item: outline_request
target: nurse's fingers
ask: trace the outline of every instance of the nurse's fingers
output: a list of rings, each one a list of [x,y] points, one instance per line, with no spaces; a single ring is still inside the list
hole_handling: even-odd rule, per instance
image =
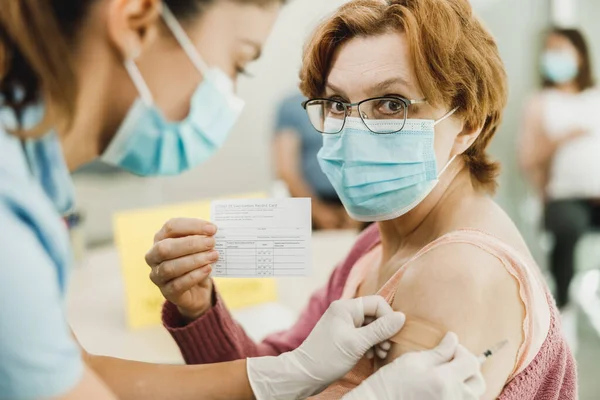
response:
[[[391,341],[386,341],[377,345],[368,351],[366,355],[367,359],[372,359],[376,355],[381,359],[386,359],[391,347]],[[365,317],[364,324],[362,324],[366,326],[375,321],[375,317]]]
[[[370,317],[374,320],[383,316],[394,313],[394,311],[387,301],[383,297],[376,295],[362,297],[362,301],[364,320]]]
[[[164,296],[168,299],[178,297],[203,281],[208,278],[212,270],[211,265],[192,271],[181,277],[171,281],[160,288]]]
[[[474,355],[462,345],[458,345],[453,360],[446,364],[441,366],[440,369],[448,370],[448,374],[455,377],[456,380],[463,382],[468,380],[473,377],[476,377],[481,371],[481,364],[477,357]]]
[[[201,268],[216,262],[219,258],[218,252],[213,250],[213,251],[198,253],[163,262],[151,269],[150,276],[150,280],[157,285],[160,286],[174,279],[181,277],[190,272]]]
[[[375,353],[380,359],[385,360],[387,357],[391,349],[392,345],[390,341],[385,341],[381,343],[374,347]]]
[[[178,238],[193,235],[202,235],[213,236],[217,231],[216,226],[210,222],[198,219],[188,218],[174,218],[165,223],[159,232],[157,232],[154,238],[155,243],[168,238]]]
[[[382,360],[384,360],[387,358],[388,352],[388,351],[383,350],[381,347],[377,346],[374,348],[376,349],[375,353],[376,353],[378,358]]]
[[[165,239],[159,242],[155,243],[145,257],[146,262],[150,267],[154,267],[166,261],[175,259],[189,255],[205,252],[212,250],[215,245],[215,241],[214,237],[200,236],[188,236],[186,237]]]
[[[465,387],[466,395],[462,396],[466,399],[472,399],[474,400],[479,399],[483,396],[486,391],[486,383],[483,377],[482,373],[479,373],[474,376],[468,379],[465,383]]]
[[[382,360],[385,360],[388,356],[391,345],[387,348],[386,347],[381,345],[377,345],[368,350],[365,356],[366,356],[367,359],[373,359],[376,354],[378,358]],[[389,346],[389,342],[383,342],[384,344],[387,343]]]

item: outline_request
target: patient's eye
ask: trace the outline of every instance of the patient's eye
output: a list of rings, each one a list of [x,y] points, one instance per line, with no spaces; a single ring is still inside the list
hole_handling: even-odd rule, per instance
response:
[[[405,104],[398,100],[389,98],[387,99],[382,99],[374,100],[373,108],[376,118],[403,118],[404,116]]]
[[[387,113],[394,114],[399,112],[402,111],[404,106],[403,103],[397,101],[387,100],[389,101],[385,101],[382,105],[382,112]]]
[[[346,108],[343,103],[334,99],[330,99],[332,100],[329,100],[327,106],[327,110],[329,114],[338,115],[344,115],[346,112]]]

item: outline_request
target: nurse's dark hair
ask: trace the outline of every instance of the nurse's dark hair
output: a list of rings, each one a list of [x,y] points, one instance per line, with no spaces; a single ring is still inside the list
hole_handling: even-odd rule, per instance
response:
[[[582,91],[595,86],[595,82],[592,65],[591,56],[587,42],[583,32],[575,28],[568,28],[552,27],[545,36],[546,40],[551,36],[555,35],[564,37],[566,39],[574,46],[581,59],[581,64],[575,80],[579,90]],[[557,85],[549,79],[542,75],[541,78],[542,87],[547,88],[551,88]]]
[[[70,61],[72,41],[91,7],[97,0],[0,0],[0,107],[10,107],[19,117],[27,106],[42,99],[51,101],[53,108],[47,111],[44,120],[37,129],[22,134],[34,135],[39,131],[45,130],[56,116],[69,123],[74,115],[77,89],[73,66]],[[183,22],[200,14],[208,7],[219,1],[264,5],[284,0],[163,0],[177,18]]]

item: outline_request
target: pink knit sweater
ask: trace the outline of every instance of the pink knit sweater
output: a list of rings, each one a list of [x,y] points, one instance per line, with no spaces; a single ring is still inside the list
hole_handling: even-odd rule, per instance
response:
[[[253,342],[233,319],[217,292],[215,306],[202,317],[187,326],[173,304],[166,302],[163,311],[163,323],[178,344],[187,364],[200,364],[227,361],[256,356],[275,355],[295,349],[302,343],[331,303],[340,298],[350,271],[357,261],[380,241],[379,232],[375,224],[362,233],[346,258],[333,272],[326,286],[313,294],[307,306],[294,326],[286,331],[271,335],[260,343]],[[512,380],[505,388],[499,398],[503,400],[577,400],[577,382],[575,362],[562,336],[560,325],[555,306],[552,307],[550,331],[539,352],[529,366]]]

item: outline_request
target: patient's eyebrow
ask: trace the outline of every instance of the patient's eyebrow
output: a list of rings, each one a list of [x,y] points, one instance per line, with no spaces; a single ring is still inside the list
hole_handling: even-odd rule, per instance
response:
[[[401,95],[408,98],[408,92],[414,91],[413,86],[405,79],[399,76],[395,76],[377,83],[369,87],[367,92],[370,97],[375,97],[387,94],[392,94],[389,92],[394,92],[394,94]],[[347,98],[349,97],[335,84],[327,81],[326,88],[333,92]]]
[[[408,81],[401,77],[397,76],[385,80],[378,83],[374,85],[370,88],[370,92],[374,94],[383,94],[388,91],[392,88],[397,88],[401,87],[405,90],[401,90],[406,94],[406,92],[413,87]]]
[[[348,98],[342,89],[341,89],[335,85],[329,82],[326,83],[326,88],[335,93],[343,96],[347,98]]]

